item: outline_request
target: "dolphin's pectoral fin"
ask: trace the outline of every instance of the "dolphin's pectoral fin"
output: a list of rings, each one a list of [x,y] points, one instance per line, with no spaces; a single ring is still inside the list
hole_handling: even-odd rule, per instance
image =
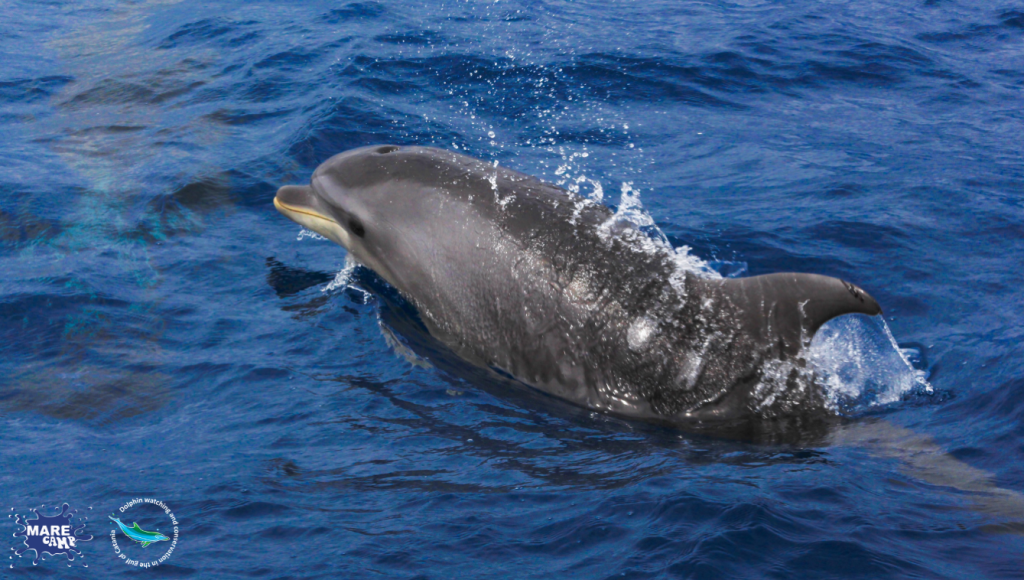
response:
[[[147,541],[141,543],[141,546],[144,548],[149,546],[151,542]]]
[[[764,339],[779,343],[784,354],[795,355],[814,335],[823,324],[833,318],[846,314],[878,315],[882,312],[878,303],[868,293],[854,285],[839,279],[821,275],[797,273],[778,273],[745,278],[705,281],[704,284],[717,284],[721,293],[733,306],[739,323],[750,331],[762,335]]]

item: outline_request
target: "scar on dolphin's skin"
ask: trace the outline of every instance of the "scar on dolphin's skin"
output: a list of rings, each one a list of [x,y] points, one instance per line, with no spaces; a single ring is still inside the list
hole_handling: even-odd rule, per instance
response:
[[[863,291],[848,282],[842,281],[847,290],[850,292],[853,297],[862,302],[864,301]]]

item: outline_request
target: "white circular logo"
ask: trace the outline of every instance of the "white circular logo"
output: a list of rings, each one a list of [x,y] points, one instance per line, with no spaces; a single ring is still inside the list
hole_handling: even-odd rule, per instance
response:
[[[168,507],[161,501],[150,498],[135,498],[119,508],[120,513],[108,516],[115,528],[110,531],[111,542],[116,555],[128,565],[143,568],[149,568],[161,565],[171,556],[177,544],[179,531],[177,519]],[[157,555],[163,547],[167,548],[161,555]],[[157,547],[155,554],[150,548]],[[146,525],[140,525],[137,521],[141,521]]]

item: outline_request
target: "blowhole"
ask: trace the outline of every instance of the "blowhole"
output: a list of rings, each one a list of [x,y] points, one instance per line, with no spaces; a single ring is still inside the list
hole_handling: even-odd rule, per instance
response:
[[[375,152],[378,154],[386,154],[391,153],[398,150],[400,148],[397,146],[390,145],[388,146],[383,146],[378,148]]]

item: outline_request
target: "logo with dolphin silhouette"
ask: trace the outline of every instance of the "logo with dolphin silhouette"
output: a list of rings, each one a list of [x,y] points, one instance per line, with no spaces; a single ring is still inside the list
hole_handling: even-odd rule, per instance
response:
[[[168,537],[158,532],[154,532],[142,530],[136,521],[132,527],[128,527],[118,518],[112,515],[108,517],[116,523],[121,530],[128,538],[141,544],[143,548],[148,547],[151,543],[171,540]]]
[[[37,509],[32,510],[37,517],[30,519],[18,514],[15,522],[24,529],[12,534],[16,537],[23,537],[24,546],[15,550],[15,554],[19,556],[30,550],[36,553],[32,564],[37,566],[44,553],[54,556],[63,554],[70,561],[74,560],[76,555],[81,556],[79,542],[92,540],[93,536],[84,534],[85,522],[75,526],[72,522],[76,510],[71,510],[68,503],[63,503],[60,512],[53,516],[41,515]]]
[[[110,531],[111,543],[115,553],[125,564],[136,567],[149,568],[161,565],[170,557],[177,545],[179,534],[178,521],[168,506],[161,501],[150,498],[135,498],[119,508],[120,514],[113,514],[107,517],[118,527]],[[161,555],[150,550],[140,550],[157,543],[168,547],[166,552]],[[170,532],[165,526],[162,532],[158,527],[160,517],[167,517],[172,527]],[[131,542],[118,543],[118,535],[128,538]],[[144,511],[130,517],[124,512],[139,510]],[[144,522],[150,522],[145,529],[135,520],[140,518]],[[159,509],[163,514],[154,513],[152,509],[144,504],[149,504]],[[126,524],[127,521],[132,521],[131,525]],[[169,541],[169,545],[163,543]]]

